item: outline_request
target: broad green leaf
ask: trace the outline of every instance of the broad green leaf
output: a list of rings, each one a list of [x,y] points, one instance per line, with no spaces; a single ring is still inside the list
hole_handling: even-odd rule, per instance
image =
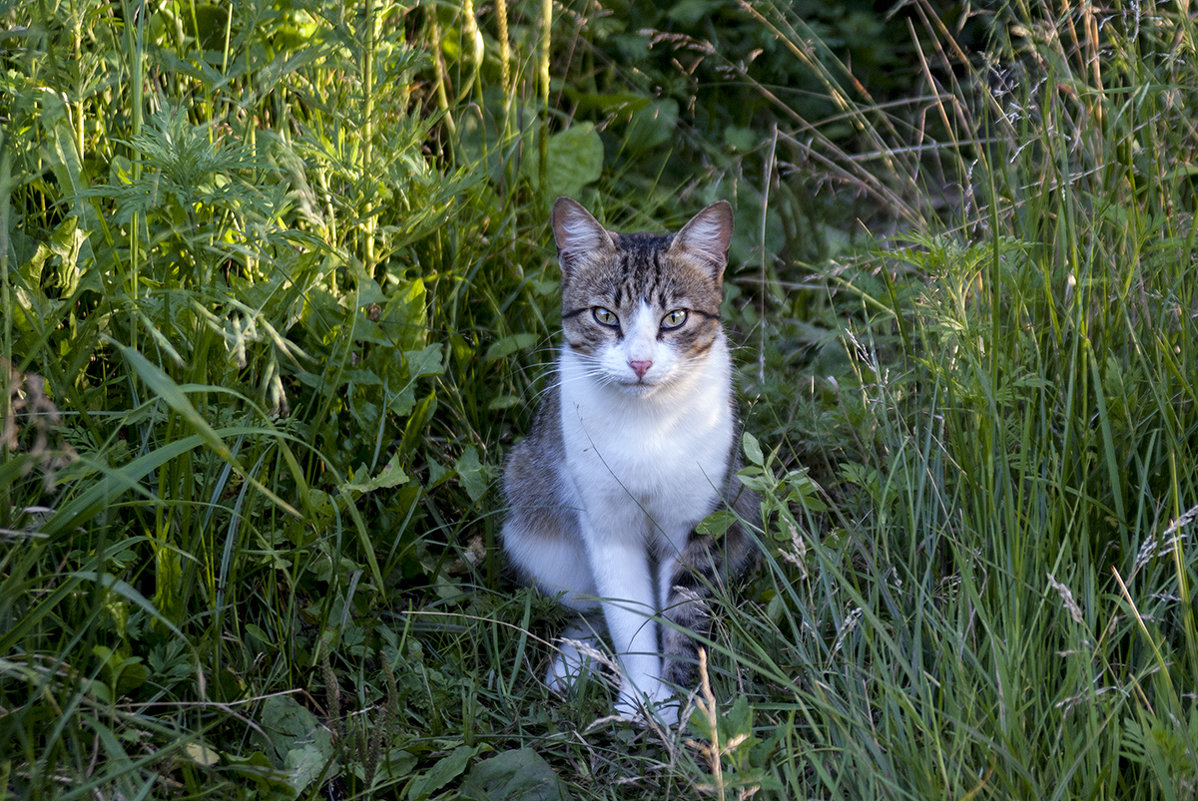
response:
[[[521,402],[521,397],[514,395],[501,395],[495,397],[488,403],[487,408],[493,411],[505,409],[515,406]]]
[[[477,502],[485,495],[492,479],[494,470],[491,466],[482,464],[477,450],[474,445],[467,446],[455,464],[455,469],[462,484],[473,502]]]
[[[510,335],[502,338],[493,343],[487,350],[484,361],[489,362],[504,358],[514,353],[533,347],[540,339],[540,334],[526,332]]]
[[[100,660],[113,698],[119,697],[142,685],[148,677],[148,672],[140,657],[125,657],[102,645],[97,645],[92,648],[93,654]]]
[[[383,384],[381,377],[377,374],[369,370],[354,369],[344,370],[342,375],[347,383],[351,383],[359,387],[366,386],[378,386]]]
[[[728,734],[733,736],[738,735],[751,735],[753,730],[752,724],[753,720],[753,711],[744,695],[738,694],[730,707],[725,707],[724,714],[725,722],[728,727]]]
[[[412,412],[416,404],[416,385],[409,380],[399,391],[388,390],[385,397],[387,410],[397,418],[407,418]]]
[[[755,491],[763,493],[770,493],[778,483],[773,476],[766,475],[760,467],[754,466],[751,466],[741,469],[737,474],[739,481],[745,486]]]
[[[301,792],[325,771],[334,758],[335,753],[331,733],[314,714],[287,695],[274,695],[264,700],[259,718],[260,729],[276,753],[276,765],[281,765],[286,771],[289,783],[297,792]]]
[[[205,768],[210,768],[215,766],[220,760],[219,754],[213,749],[204,744],[195,742],[187,742],[183,748],[183,752],[192,763]]]
[[[819,512],[826,511],[826,505],[820,498],[821,487],[807,474],[806,469],[789,471],[782,481],[790,489],[786,496],[791,500],[798,500],[808,511]]]
[[[417,756],[406,750],[398,748],[392,748],[381,756],[377,767],[376,776],[380,775],[395,777],[405,777],[411,775],[419,760]],[[346,766],[356,771],[360,771],[364,774],[362,763],[356,763],[351,766]]]
[[[81,257],[89,232],[78,225],[79,219],[73,216],[67,218],[55,231],[48,242],[39,247],[36,258],[46,252],[56,257],[57,275],[57,282],[61,297],[70,297],[78,292],[82,281],[86,281],[86,287],[101,292],[103,287],[95,270],[84,270]]]
[[[389,299],[387,295],[375,280],[368,275],[359,267],[355,276],[357,284],[357,290],[354,300],[355,308],[364,309],[374,304],[385,303]]]
[[[426,488],[431,489],[454,475],[453,471],[447,467],[442,465],[434,459],[430,459],[428,463],[428,476]]]
[[[243,626],[245,633],[265,644],[269,645],[275,642],[274,638],[258,625],[252,622],[245,622]]]
[[[738,521],[735,513],[727,509],[718,509],[702,520],[696,527],[696,531],[700,534],[717,538],[721,537]]]
[[[410,380],[425,376],[434,375],[440,375],[444,370],[442,363],[442,347],[439,343],[417,350],[404,350],[404,358],[407,363]]]
[[[751,464],[758,465],[764,465],[764,456],[759,442],[755,436],[746,431],[742,436],[742,441],[745,454]]]
[[[284,760],[284,768],[287,772],[292,785],[300,793],[324,773],[332,760],[332,750],[330,745],[328,752],[313,744],[303,744],[288,751]]]
[[[247,777],[254,780],[260,787],[276,791],[265,798],[292,797],[296,795],[290,776],[286,771],[275,767],[262,751],[255,751],[247,756],[225,754],[226,768],[233,774]]]
[[[578,196],[584,187],[598,180],[601,174],[604,160],[604,148],[599,134],[591,124],[579,124],[551,136],[547,144],[545,172],[541,189],[549,203],[558,195]],[[528,169],[535,170],[534,159],[525,163]]]
[[[406,350],[415,349],[424,345],[427,333],[427,291],[423,280],[417,278],[408,283],[401,291],[395,293],[386,304],[380,323],[386,331],[393,332],[398,346]]]
[[[746,152],[750,151],[757,146],[760,140],[760,135],[751,128],[733,125],[727,125],[724,131],[724,139],[727,145],[735,150]]]
[[[478,763],[470,771],[460,787],[461,797],[470,801],[570,801],[571,797],[565,785],[556,773],[542,757],[529,747],[505,752]]]
[[[389,489],[407,483],[410,479],[399,464],[399,457],[396,453],[377,475],[361,482],[347,482],[340,487],[341,492],[356,492],[365,493],[380,489]]]
[[[447,756],[438,761],[426,772],[416,778],[408,788],[407,795],[408,801],[421,801],[445,786],[464,772],[471,759],[481,748],[463,745],[458,747]]]

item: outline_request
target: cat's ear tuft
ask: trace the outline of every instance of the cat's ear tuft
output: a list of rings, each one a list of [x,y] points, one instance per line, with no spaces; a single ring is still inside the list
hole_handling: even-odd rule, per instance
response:
[[[731,205],[726,201],[722,200],[709,205],[697,214],[674,236],[669,252],[675,254],[684,254],[700,260],[711,269],[716,280],[721,278],[727,262],[727,255],[733,227],[733,215]]]
[[[577,266],[599,257],[608,256],[614,253],[615,247],[611,234],[578,202],[562,195],[554,202],[551,220],[560,264],[564,274],[568,279]]]

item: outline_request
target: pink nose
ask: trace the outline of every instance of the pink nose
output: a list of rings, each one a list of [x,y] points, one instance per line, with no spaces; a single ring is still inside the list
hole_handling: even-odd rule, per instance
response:
[[[644,377],[645,373],[652,367],[653,363],[651,360],[638,360],[634,361],[630,361],[629,365],[634,371],[639,379]]]

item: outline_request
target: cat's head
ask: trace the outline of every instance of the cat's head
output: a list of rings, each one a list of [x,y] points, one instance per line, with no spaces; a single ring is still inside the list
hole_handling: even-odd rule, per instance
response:
[[[562,271],[562,321],[567,346],[586,361],[591,374],[601,383],[617,385],[632,396],[646,396],[677,381],[723,338],[719,320],[723,276],[732,229],[732,210],[726,201],[718,201],[699,212],[679,232],[670,235],[618,234],[608,231],[576,201],[562,196],[553,207],[552,224]]]

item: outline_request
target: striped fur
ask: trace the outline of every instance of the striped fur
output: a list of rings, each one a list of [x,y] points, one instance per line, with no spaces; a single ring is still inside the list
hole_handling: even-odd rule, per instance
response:
[[[723,276],[732,221],[728,203],[710,205],[674,235],[618,234],[607,231],[576,202],[562,197],[555,205],[552,222],[562,270],[562,321],[565,344],[559,359],[556,384],[548,393],[529,436],[512,450],[505,467],[504,489],[509,511],[503,529],[504,550],[525,578],[585,615],[601,612],[622,672],[618,710],[632,715],[647,704],[668,719],[675,687],[693,687],[697,650],[692,634],[705,636],[710,629],[710,592],[751,565],[756,555],[750,533],[738,524],[716,541],[695,532],[697,522],[726,503],[745,521],[758,521],[758,500],[734,476],[739,466],[729,350],[719,320]],[[578,649],[569,645],[550,669],[547,681],[561,691],[585,668]]]

